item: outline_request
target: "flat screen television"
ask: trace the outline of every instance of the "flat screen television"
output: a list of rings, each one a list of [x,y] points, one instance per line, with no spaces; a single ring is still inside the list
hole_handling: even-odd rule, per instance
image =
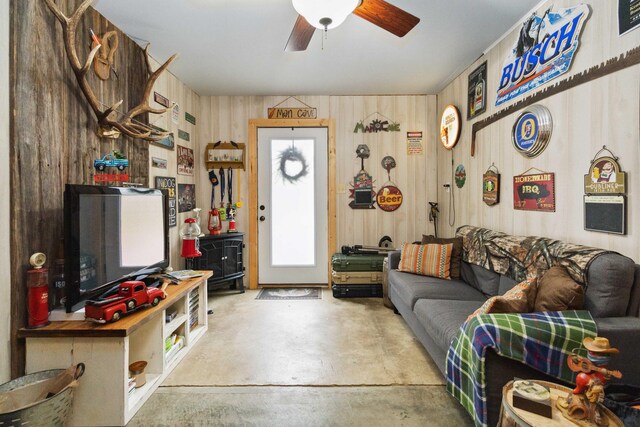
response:
[[[85,300],[93,298],[104,292],[119,279],[144,268],[151,267],[165,268],[169,265],[168,200],[166,191],[156,189],[111,187],[66,184],[64,198],[65,306],[68,313],[83,308]]]

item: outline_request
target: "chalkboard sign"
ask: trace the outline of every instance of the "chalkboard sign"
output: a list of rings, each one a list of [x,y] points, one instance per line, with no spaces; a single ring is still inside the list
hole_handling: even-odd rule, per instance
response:
[[[595,231],[618,234],[626,234],[626,201],[625,196],[590,196],[584,195],[584,202],[585,230]]]

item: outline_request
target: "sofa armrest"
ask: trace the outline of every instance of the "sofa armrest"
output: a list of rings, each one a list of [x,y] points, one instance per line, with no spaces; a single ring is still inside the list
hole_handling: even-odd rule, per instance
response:
[[[610,342],[612,346],[619,349],[619,353],[612,356],[609,368],[615,370],[621,370],[623,377],[620,381],[612,378],[612,382],[618,382],[628,384],[640,384],[640,366],[637,362],[637,355],[640,350],[640,318],[634,317],[611,317],[607,318],[598,318],[594,319],[597,327],[598,336],[606,337]]]
[[[396,251],[393,251],[389,253],[388,258],[388,262],[389,270],[394,270],[398,268],[400,260],[401,252],[400,250]]]

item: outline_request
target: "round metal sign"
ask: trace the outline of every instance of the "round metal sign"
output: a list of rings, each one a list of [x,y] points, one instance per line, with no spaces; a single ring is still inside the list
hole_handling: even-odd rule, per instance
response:
[[[546,148],[550,139],[552,128],[552,121],[550,112],[546,107],[539,105],[534,105],[522,112],[518,117],[512,129],[512,140],[514,148],[524,156],[530,158],[538,157]]]
[[[445,109],[442,115],[440,128],[441,142],[445,148],[451,150],[455,146],[458,141],[460,134],[461,123],[459,110],[453,105],[448,105]]]
[[[454,177],[456,185],[458,188],[462,188],[464,185],[466,181],[466,171],[464,167],[464,165],[460,164],[456,167]]]
[[[378,191],[376,200],[378,205],[380,209],[387,212],[391,212],[397,210],[401,205],[403,200],[403,196],[400,190],[396,186],[392,185],[385,185]]]

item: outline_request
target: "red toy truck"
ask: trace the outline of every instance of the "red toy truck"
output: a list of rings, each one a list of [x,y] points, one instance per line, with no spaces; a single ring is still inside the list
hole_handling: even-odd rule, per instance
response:
[[[124,315],[146,305],[156,306],[166,295],[163,290],[153,287],[147,287],[143,281],[127,281],[120,284],[117,293],[104,299],[98,300],[87,300],[85,307],[85,319],[99,323],[114,322],[120,319]]]

